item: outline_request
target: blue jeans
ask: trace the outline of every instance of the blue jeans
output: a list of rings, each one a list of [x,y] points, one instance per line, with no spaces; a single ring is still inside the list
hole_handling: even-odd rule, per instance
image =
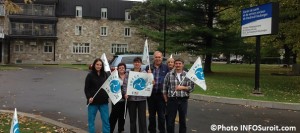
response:
[[[102,132],[105,133],[110,133],[109,115],[109,109],[108,104],[103,104],[99,105],[89,105],[88,108],[88,123],[89,133],[96,133],[95,128],[95,118],[97,114],[98,109],[99,110],[102,122]]]

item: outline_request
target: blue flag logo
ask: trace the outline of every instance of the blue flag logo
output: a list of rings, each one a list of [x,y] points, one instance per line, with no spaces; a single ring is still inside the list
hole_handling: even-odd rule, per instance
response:
[[[139,90],[140,91],[146,88],[146,82],[143,78],[140,78],[136,79],[133,83],[133,88]]]
[[[197,68],[195,72],[196,77],[201,80],[204,80],[204,76],[203,69],[201,68]]]
[[[112,93],[118,93],[120,90],[120,84],[118,80],[112,80],[110,83],[110,89]]]

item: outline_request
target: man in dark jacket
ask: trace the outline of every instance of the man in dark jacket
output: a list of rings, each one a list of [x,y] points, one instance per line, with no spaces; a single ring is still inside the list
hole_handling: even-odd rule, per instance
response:
[[[153,74],[155,83],[153,86],[152,92],[151,96],[147,98],[148,105],[149,119],[149,124],[148,129],[150,133],[156,133],[156,112],[158,115],[158,128],[160,133],[165,133],[165,106],[166,106],[164,101],[162,92],[164,79],[166,74],[169,72],[168,66],[164,64],[162,64],[163,57],[161,52],[160,51],[156,51],[153,56],[154,56],[154,61],[152,65],[150,65],[150,69],[149,71],[149,66],[146,67],[146,71],[150,72]]]

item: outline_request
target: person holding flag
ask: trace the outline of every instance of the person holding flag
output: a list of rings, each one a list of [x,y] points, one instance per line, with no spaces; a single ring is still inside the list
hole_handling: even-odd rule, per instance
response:
[[[127,92],[127,88],[129,85],[128,81],[129,79],[129,73],[125,75],[127,76],[126,77],[124,81],[124,91],[126,92],[125,97],[126,100],[128,100],[128,108],[130,120],[130,133],[143,133],[147,133],[146,118],[146,96],[132,96],[134,95],[128,96]],[[139,72],[143,72],[141,68],[142,60],[140,57],[135,57],[133,61],[134,68],[130,71]],[[137,126],[136,122],[137,116],[138,114],[138,120],[139,132],[137,130]]]
[[[95,128],[95,118],[98,111],[99,110],[101,116],[102,124],[102,132],[105,133],[110,133],[109,113],[108,100],[108,95],[104,89],[100,89],[100,88],[104,83],[108,77],[107,73],[104,71],[103,62],[100,58],[96,58],[98,59],[95,59],[92,65],[92,69],[87,75],[85,81],[85,85],[84,89],[85,95],[87,99],[88,109],[88,123],[89,133],[96,133]]]
[[[123,83],[125,79],[126,75],[126,64],[122,62],[118,64],[117,68],[119,77],[122,82],[121,83],[121,89],[123,98],[118,102],[114,105],[112,103],[112,108],[110,116],[110,132],[113,133],[114,131],[115,126],[118,120],[118,132],[120,133],[124,131],[124,127],[125,121],[124,117],[125,109],[125,103],[124,96],[126,92],[124,90]]]
[[[179,133],[187,133],[186,118],[188,105],[188,101],[190,93],[194,90],[194,83],[190,79],[186,78],[185,77],[187,73],[184,69],[184,61],[181,59],[176,59],[175,62],[175,66],[174,70],[169,72],[165,77],[163,85],[163,91],[164,99],[167,104],[167,116],[168,114],[167,121],[167,132],[170,133],[174,133],[175,131],[175,120],[177,113],[178,110],[179,114]]]
[[[159,132],[161,133],[165,133],[166,128],[165,127],[165,110],[166,106],[164,100],[162,91],[163,87],[163,82],[166,75],[169,71],[169,70],[168,66],[162,63],[163,57],[162,53],[159,51],[155,51],[153,57],[154,55],[154,62],[151,66],[147,66],[145,70],[149,72],[147,73],[152,73],[154,78],[155,83],[154,84],[152,90],[151,96],[147,98],[148,107],[149,117],[149,124],[148,129],[150,133],[156,133],[156,125],[158,125]],[[158,117],[157,118],[158,124],[156,124],[156,113]]]

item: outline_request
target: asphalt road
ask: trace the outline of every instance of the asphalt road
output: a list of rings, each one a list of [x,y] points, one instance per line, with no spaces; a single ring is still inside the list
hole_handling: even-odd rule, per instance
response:
[[[86,102],[83,89],[85,77],[87,73],[87,71],[73,69],[61,68],[45,66],[46,67],[23,67],[19,70],[7,71],[0,71],[0,108],[3,110],[11,110],[15,108],[19,111],[39,115],[53,119],[82,129],[87,130],[87,115],[85,102]],[[187,124],[188,128],[188,133],[206,133],[213,132],[210,127],[214,128],[215,123],[217,132],[247,132],[241,129],[241,126],[251,125],[253,130],[248,133],[259,132],[254,130],[266,126],[270,129],[268,130],[283,126],[291,126],[296,128],[295,133],[300,131],[300,112],[291,110],[283,110],[253,107],[249,106],[224,104],[220,103],[215,103],[204,101],[189,100]],[[97,128],[100,133],[101,126],[99,114],[98,114],[96,124],[99,125]],[[129,120],[127,117],[126,121],[125,130],[129,133]],[[266,132],[275,132],[273,131],[263,131]]]

